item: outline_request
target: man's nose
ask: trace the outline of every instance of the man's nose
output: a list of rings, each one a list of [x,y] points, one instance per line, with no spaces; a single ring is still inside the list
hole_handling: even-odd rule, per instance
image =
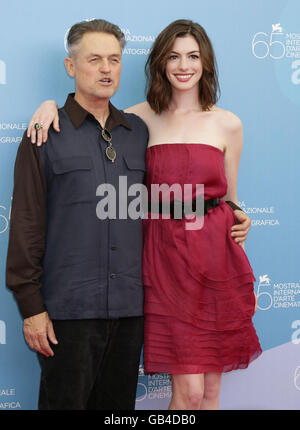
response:
[[[101,63],[100,64],[100,71],[104,73],[109,73],[110,71],[110,63],[108,59],[102,59]]]

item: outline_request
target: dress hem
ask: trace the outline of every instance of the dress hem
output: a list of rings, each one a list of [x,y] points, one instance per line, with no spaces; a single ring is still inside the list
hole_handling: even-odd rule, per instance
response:
[[[144,370],[145,374],[150,375],[161,373],[162,374],[168,374],[172,375],[179,374],[191,374],[214,373],[227,373],[236,370],[243,370],[248,368],[251,363],[259,357],[263,353],[262,349],[259,349],[253,354],[249,360],[243,363],[234,363],[229,365],[225,365],[221,367],[209,365],[172,365],[158,365],[146,365]]]

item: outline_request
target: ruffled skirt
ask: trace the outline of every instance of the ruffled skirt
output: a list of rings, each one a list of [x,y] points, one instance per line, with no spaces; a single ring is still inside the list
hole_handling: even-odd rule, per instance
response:
[[[262,351],[252,320],[255,307],[255,299],[253,283],[255,279],[248,259],[244,251],[230,236],[231,227],[235,222],[234,212],[222,200],[220,206],[210,211],[205,217],[204,227],[200,230],[186,230],[185,225],[186,220],[144,220],[144,243],[143,276],[145,292],[145,304],[144,308],[145,320],[144,361],[146,373],[190,374],[212,372],[225,372],[248,367],[249,363],[260,355]]]

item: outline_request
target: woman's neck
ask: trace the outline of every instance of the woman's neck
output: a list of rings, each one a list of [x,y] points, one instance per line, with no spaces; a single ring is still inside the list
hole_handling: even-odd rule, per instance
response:
[[[193,88],[187,91],[183,91],[177,90],[173,88],[172,95],[168,110],[176,113],[182,113],[190,111],[202,111],[201,104],[199,100],[199,94],[198,89]]]

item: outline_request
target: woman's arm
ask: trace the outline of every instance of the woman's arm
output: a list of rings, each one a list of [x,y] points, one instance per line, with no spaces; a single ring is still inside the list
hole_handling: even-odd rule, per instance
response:
[[[31,141],[33,143],[37,143],[37,146],[41,146],[47,140],[49,127],[53,122],[53,128],[58,132],[60,131],[59,124],[58,106],[54,100],[47,100],[40,105],[33,115],[29,123],[27,131],[27,136]],[[36,131],[35,125],[38,124],[43,127]]]
[[[60,132],[59,123],[58,106],[54,100],[48,100],[43,102],[34,113],[29,123],[27,133],[27,137],[30,138],[32,143],[37,143],[37,146],[41,146],[44,142],[45,143],[48,137],[48,130],[53,122],[53,128],[58,132]],[[125,112],[134,113],[142,118],[146,124],[148,120],[149,116],[151,110],[147,102],[144,102],[125,109]],[[35,127],[35,124],[39,124],[41,127],[38,131]]]
[[[230,112],[224,112],[224,124],[226,140],[225,156],[224,157],[225,172],[228,186],[227,193],[223,198],[226,201],[230,201],[238,205],[237,190],[238,169],[243,147],[243,128],[240,119],[235,115]],[[251,221],[247,214],[246,214],[241,210],[234,210],[235,215],[239,223],[232,227],[232,236],[236,242],[243,246],[251,226]]]

